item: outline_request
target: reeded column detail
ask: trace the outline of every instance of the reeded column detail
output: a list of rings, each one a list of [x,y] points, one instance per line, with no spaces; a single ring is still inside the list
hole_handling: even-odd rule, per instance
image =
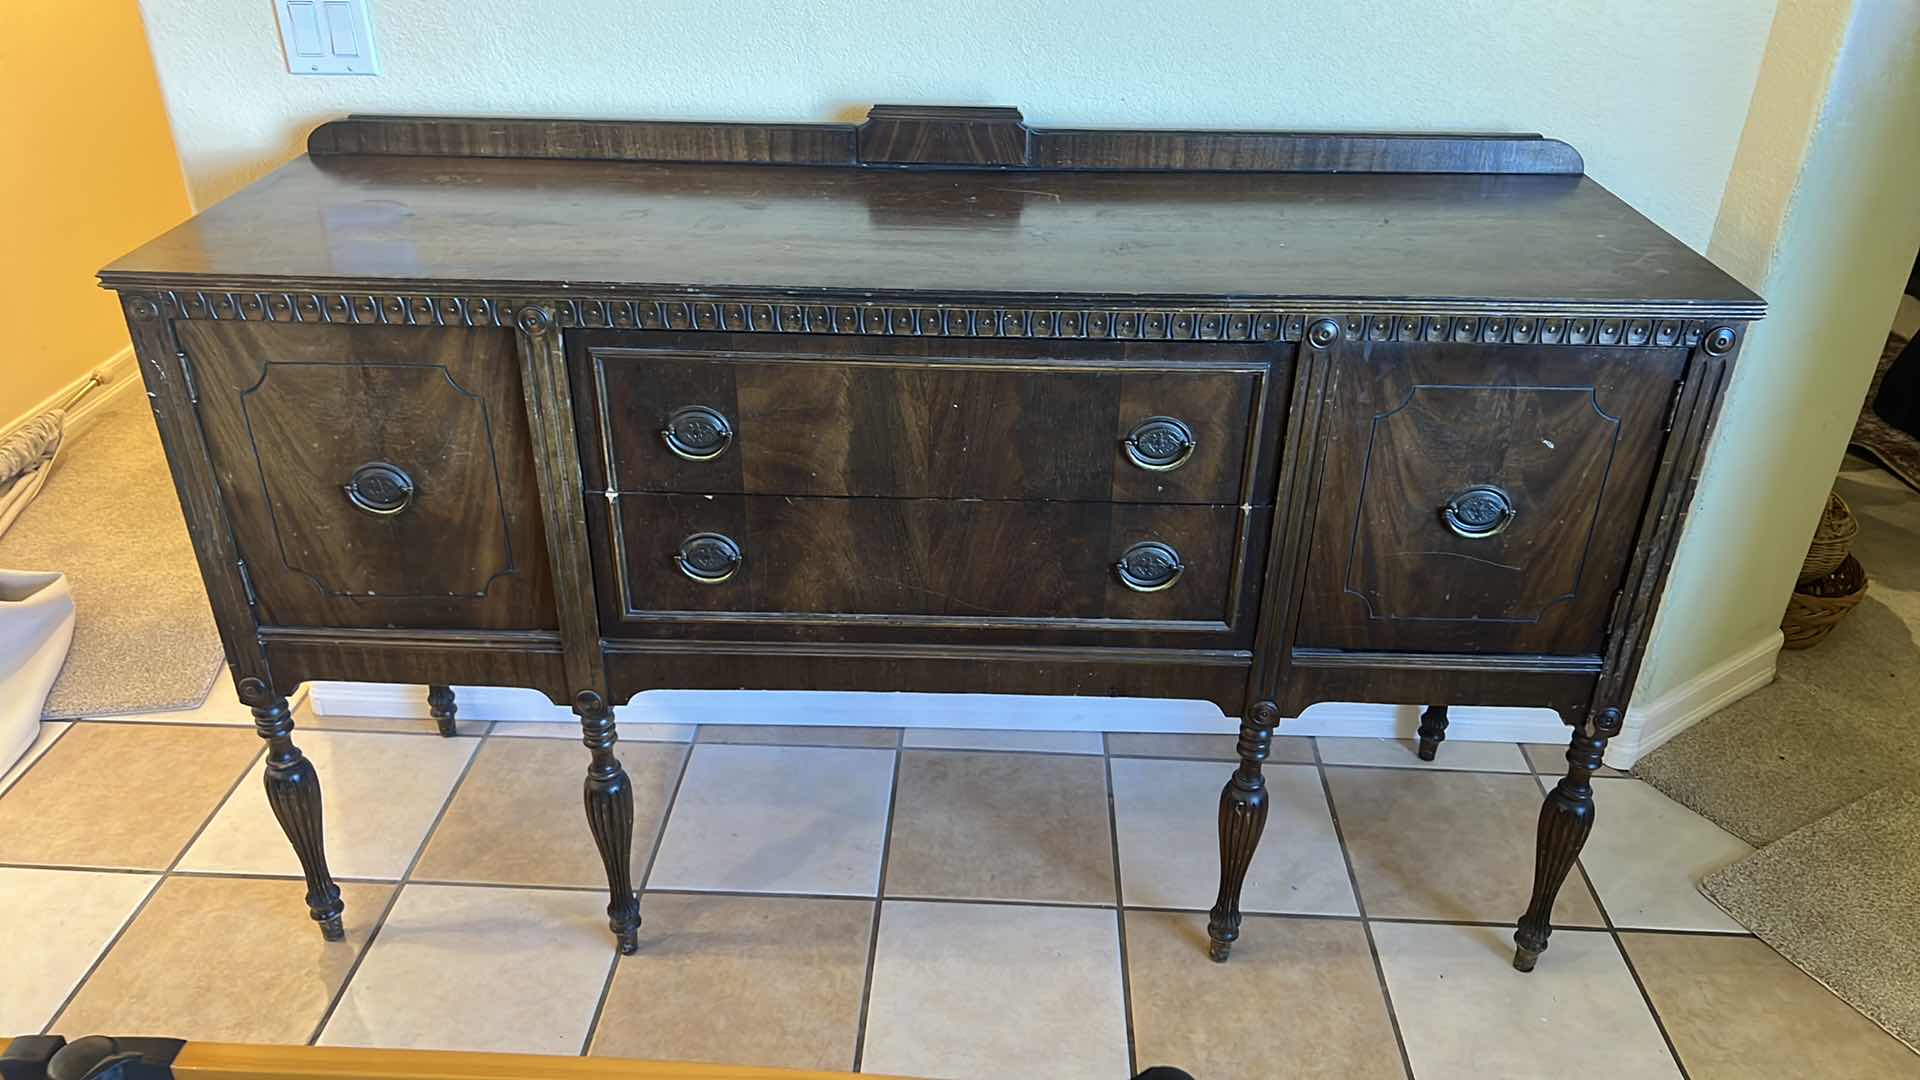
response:
[[[260,679],[243,679],[239,694],[250,705],[258,735],[268,743],[264,786],[273,814],[294,848],[304,874],[308,910],[328,942],[344,939],[342,920],[344,905],[338,885],[333,880],[325,860],[322,797],[317,771],[291,739],[294,724],[285,697],[272,694]]]
[[[1218,819],[1221,871],[1219,891],[1209,918],[1209,957],[1217,962],[1226,962],[1241,927],[1240,897],[1247,870],[1265,827],[1269,807],[1262,767],[1269,755],[1272,731],[1279,717],[1274,702],[1264,701],[1255,704],[1243,718],[1237,748],[1241,762],[1222,791]]]
[[[1567,755],[1569,770],[1545,799],[1538,822],[1534,884],[1530,902],[1513,935],[1517,947],[1512,965],[1521,972],[1533,971],[1539,955],[1547,949],[1552,930],[1551,915],[1559,891],[1578,858],[1593,825],[1595,815],[1591,774],[1600,767],[1608,736],[1616,729],[1606,725],[1604,717],[1590,728],[1584,725],[1575,728]]]
[[[607,874],[610,898],[607,910],[610,928],[617,938],[619,951],[627,956],[637,952],[640,905],[632,883],[631,866],[634,808],[631,781],[613,752],[617,739],[612,710],[596,692],[584,691],[577,696],[574,710],[581,718],[583,741],[592,753],[584,786],[584,800],[589,827]]]

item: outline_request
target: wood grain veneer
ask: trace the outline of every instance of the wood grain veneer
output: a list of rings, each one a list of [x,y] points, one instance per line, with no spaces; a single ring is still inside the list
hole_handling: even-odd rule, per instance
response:
[[[1331,699],[1428,705],[1421,750],[1437,754],[1451,703],[1554,708],[1571,727],[1569,771],[1542,806],[1537,883],[1517,928],[1515,966],[1529,970],[1548,944],[1554,898],[1592,824],[1591,772],[1622,721],[1729,374],[1760,298],[1588,178],[1568,145],[1538,136],[1048,130],[1003,107],[878,106],[863,125],[358,117],[322,125],[303,157],[102,271],[121,299],[238,688],[270,746],[269,797],[304,866],[310,912],[326,932],[339,925],[339,894],[325,866],[319,778],[294,743],[285,695],[306,679],[337,678],[429,683],[434,713],[451,726],[454,684],[529,686],[573,707],[582,721],[587,819],[608,873],[608,924],[625,952],[639,947],[630,783],[618,759],[612,706],[648,689],[911,690],[1190,698],[1240,717],[1239,762],[1220,796],[1221,887],[1209,919],[1210,955],[1225,960],[1240,931],[1239,891],[1268,818],[1263,764],[1282,717]]]

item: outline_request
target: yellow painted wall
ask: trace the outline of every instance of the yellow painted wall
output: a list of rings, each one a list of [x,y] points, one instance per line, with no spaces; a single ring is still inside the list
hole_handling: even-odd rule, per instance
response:
[[[96,269],[189,215],[189,201],[139,11],[135,0],[6,0],[7,30],[0,41],[0,207],[4,207],[7,256],[0,260],[0,294],[9,297],[9,330],[0,357],[0,430],[122,350],[128,341],[117,303],[93,280]]]

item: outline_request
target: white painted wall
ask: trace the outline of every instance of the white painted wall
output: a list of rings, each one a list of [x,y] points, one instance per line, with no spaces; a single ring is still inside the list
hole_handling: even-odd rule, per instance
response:
[[[1584,153],[1591,174],[1682,239],[1704,249],[1716,217],[1772,17],[1774,0],[1618,0],[1603,4],[1546,4],[1514,0],[1218,0],[1173,4],[1118,0],[860,3],[855,0],[746,0],[725,4],[687,0],[568,0],[372,0],[373,17],[384,73],[375,79],[286,75],[269,0],[144,0],[142,5],[183,162],[197,203],[203,207],[299,152],[313,125],[350,111],[769,120],[858,119],[872,102],[1016,105],[1034,124],[1534,131],[1569,140]]]
[[[373,0],[373,15],[384,71],[378,78],[288,76],[268,0],[142,0],[179,152],[197,205],[206,206],[299,152],[314,124],[351,111],[781,120],[858,119],[872,102],[1018,105],[1034,124],[1424,130],[1530,130],[1569,140],[1584,153],[1589,173],[1683,240],[1703,250],[1713,235],[1774,16],[1774,0],[1620,0],[1607,4],[1542,4],[1511,0],[1231,0],[1173,5],[1120,0],[1036,5],[997,0],[960,4],[753,0],[725,5],[675,0],[533,3],[526,0]],[[1456,715],[1454,737],[1560,737],[1550,716],[1471,711]],[[996,712],[996,722],[1081,724],[1079,705],[1022,700]],[[1676,672],[1662,700],[1683,714],[1735,684]],[[1704,642],[1696,673],[1750,672],[1751,640]],[[786,701],[793,716],[849,717],[880,703]],[[1381,709],[1358,734],[1411,728],[1412,712]],[[1364,720],[1336,706],[1289,726],[1290,731]],[[1175,727],[1220,721],[1168,710],[1156,721]]]
[[[1776,629],[1881,352],[1920,240],[1920,4],[1912,0],[1782,0],[1734,173],[1708,253],[1767,297],[1771,310],[1743,348],[1642,672],[1639,694],[1662,696],[1736,650],[1740,643],[1761,640]]]

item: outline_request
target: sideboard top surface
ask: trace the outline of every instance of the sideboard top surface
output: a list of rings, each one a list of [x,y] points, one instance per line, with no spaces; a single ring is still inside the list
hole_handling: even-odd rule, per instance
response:
[[[958,303],[1112,301],[1249,304],[1272,302],[1484,308],[1504,302],[1618,305],[1622,312],[1758,316],[1764,307],[1753,293],[1584,175],[1014,171],[344,154],[299,158],[103,270],[109,286],[338,288],[629,289],[771,298],[894,299],[918,294]]]

